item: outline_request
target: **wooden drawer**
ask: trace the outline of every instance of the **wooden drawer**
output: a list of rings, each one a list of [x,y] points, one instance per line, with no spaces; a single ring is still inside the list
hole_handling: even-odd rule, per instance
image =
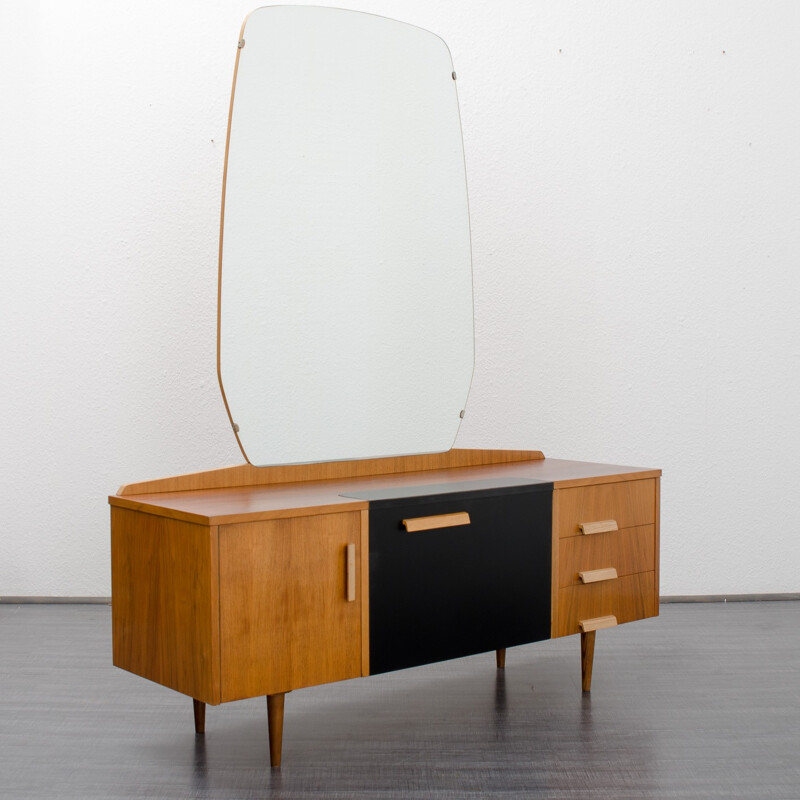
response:
[[[563,538],[583,535],[580,528],[581,524],[606,520],[615,520],[618,529],[654,524],[656,515],[656,479],[645,479],[564,489],[560,489],[555,492],[555,517],[557,521],[558,538]]]
[[[580,632],[579,621],[612,615],[616,618],[618,624],[657,615],[658,609],[655,592],[655,572],[647,572],[630,575],[613,580],[597,583],[567,587],[558,590],[558,620],[556,636],[563,636]]]
[[[559,546],[559,575],[558,586],[583,585],[578,573],[614,567],[619,577],[637,573],[655,571],[655,525],[644,525],[613,532],[578,536],[562,539]]]

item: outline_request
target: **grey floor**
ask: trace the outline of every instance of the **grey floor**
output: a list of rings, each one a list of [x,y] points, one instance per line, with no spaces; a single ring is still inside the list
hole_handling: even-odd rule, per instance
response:
[[[208,708],[206,736],[195,737],[189,699],[110,666],[110,610],[107,606],[0,605],[0,798],[237,798],[362,798],[372,800],[395,798],[730,798],[800,800],[800,602],[664,605],[660,617],[598,633],[592,696],[580,693],[578,637],[510,649],[505,672],[496,671],[492,654],[361,680],[293,692],[287,696],[282,770],[268,768],[266,708],[263,699]]]

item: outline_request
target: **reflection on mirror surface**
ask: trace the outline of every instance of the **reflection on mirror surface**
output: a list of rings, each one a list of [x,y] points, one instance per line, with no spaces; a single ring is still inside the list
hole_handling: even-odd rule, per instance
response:
[[[420,28],[372,15],[330,8],[275,6],[258,9],[246,19],[239,46],[229,128],[220,259],[219,364],[221,387],[244,454],[255,465],[352,459],[447,450],[454,444],[473,370],[472,282],[466,180],[455,81],[449,50],[440,38]]]

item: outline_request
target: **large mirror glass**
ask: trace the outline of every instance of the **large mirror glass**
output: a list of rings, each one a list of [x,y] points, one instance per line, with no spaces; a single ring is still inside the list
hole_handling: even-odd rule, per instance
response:
[[[464,157],[453,67],[448,48],[438,36],[411,25],[359,12],[304,6],[272,6],[253,11],[243,25],[236,64],[226,160],[220,255],[219,374],[225,401],[245,457],[255,465],[341,460],[449,450],[456,437],[473,371],[473,317],[470,242]]]

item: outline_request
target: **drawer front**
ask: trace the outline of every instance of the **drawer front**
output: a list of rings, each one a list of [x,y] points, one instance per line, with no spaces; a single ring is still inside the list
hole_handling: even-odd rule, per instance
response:
[[[591,535],[576,536],[559,540],[559,587],[574,585],[584,585],[578,573],[611,568],[615,569],[618,577],[643,572],[652,572],[655,568],[655,525],[644,525],[618,531]]]
[[[556,636],[564,636],[580,632],[580,621],[613,615],[619,624],[657,615],[657,609],[655,593],[655,572],[645,572],[626,576],[613,580],[563,588],[558,590],[558,623]]]
[[[655,478],[564,489],[559,489],[556,493],[558,537],[563,538],[583,535],[580,526],[583,524],[608,520],[615,520],[618,529],[654,524],[656,513],[656,485]]]
[[[465,493],[457,497],[446,495],[370,503],[369,520],[370,673],[374,674],[550,638],[552,490],[548,487],[512,492]],[[468,514],[469,524],[459,524]]]

